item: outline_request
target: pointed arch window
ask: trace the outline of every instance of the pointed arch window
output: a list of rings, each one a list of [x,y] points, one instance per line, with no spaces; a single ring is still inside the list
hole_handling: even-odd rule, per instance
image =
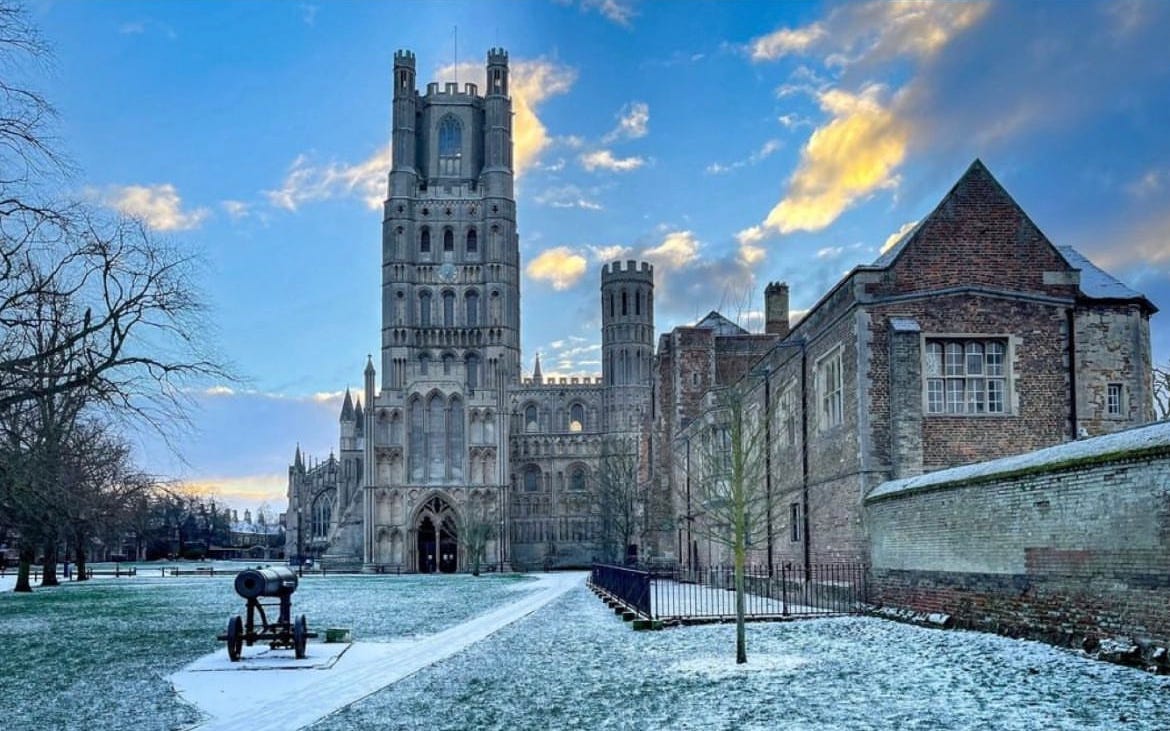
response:
[[[476,229],[473,228],[468,231],[466,238],[466,250],[467,254],[478,254],[478,238]]]
[[[443,243],[443,251],[449,253],[454,253],[454,240],[453,231],[449,228],[444,230]]]
[[[431,327],[431,291],[425,290],[419,293],[419,327]]]
[[[313,539],[326,539],[328,535],[332,520],[332,506],[334,493],[331,489],[318,495],[314,500],[311,511],[311,535]]]
[[[536,405],[529,404],[525,409],[524,415],[525,431],[530,432],[534,432],[538,430],[538,415]]]
[[[430,233],[429,228],[423,227],[420,232],[419,249],[420,253],[430,253],[431,249]]]
[[[583,405],[579,403],[574,403],[570,408],[570,413],[569,430],[572,432],[582,432],[585,422],[585,411]]]
[[[437,393],[431,396],[427,403],[426,429],[427,455],[427,474],[428,482],[441,482],[445,476],[446,471],[445,456],[445,444],[444,440],[445,432],[446,410],[443,398]]]
[[[536,464],[530,464],[525,469],[523,479],[525,492],[536,492],[541,490],[541,470]]]
[[[448,426],[447,455],[447,460],[450,467],[450,480],[461,480],[463,476],[463,469],[465,445],[464,407],[461,399],[457,397],[452,397],[448,414],[449,420]]]
[[[438,132],[439,144],[439,175],[450,177],[458,177],[461,173],[462,143],[462,131],[460,122],[454,116],[447,116],[440,123]]]
[[[575,491],[584,491],[586,486],[586,472],[583,466],[575,466],[570,473],[569,485],[569,489]]]
[[[480,361],[478,355],[472,353],[467,355],[466,360],[466,377],[468,390],[473,390],[479,387],[479,369]]]
[[[479,323],[479,297],[477,292],[473,290],[465,294],[466,324],[469,327],[477,327]]]
[[[426,457],[425,440],[425,408],[420,398],[415,398],[411,403],[409,409],[410,429],[408,451],[408,461],[409,473],[411,482],[420,483],[424,482]]]
[[[443,323],[444,327],[454,327],[454,317],[455,295],[452,291],[444,291],[442,295],[443,305]]]

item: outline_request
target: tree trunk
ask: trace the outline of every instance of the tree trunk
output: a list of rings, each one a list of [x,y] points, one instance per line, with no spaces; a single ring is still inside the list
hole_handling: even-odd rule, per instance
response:
[[[735,547],[734,556],[735,592],[736,596],[736,664],[743,664],[747,662],[746,647],[744,579],[745,565],[745,549],[741,535]]]
[[[77,581],[84,581],[88,579],[86,563],[85,538],[84,534],[79,533],[76,543],[75,550],[75,569]]]
[[[17,580],[14,589],[15,592],[32,592],[30,581],[30,576],[31,566],[35,558],[35,548],[25,546],[20,549],[19,556],[19,564]]]
[[[55,541],[47,541],[44,547],[44,557],[42,569],[42,575],[41,586],[46,587],[59,586],[59,581],[57,575],[57,570],[58,548]]]

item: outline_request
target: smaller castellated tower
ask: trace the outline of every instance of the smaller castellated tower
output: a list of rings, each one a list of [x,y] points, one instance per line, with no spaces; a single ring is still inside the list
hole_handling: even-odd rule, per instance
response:
[[[636,429],[649,408],[654,334],[653,303],[653,269],[652,264],[630,260],[623,265],[620,261],[603,267],[601,284],[603,377],[605,386],[603,397],[603,428],[610,433]]]

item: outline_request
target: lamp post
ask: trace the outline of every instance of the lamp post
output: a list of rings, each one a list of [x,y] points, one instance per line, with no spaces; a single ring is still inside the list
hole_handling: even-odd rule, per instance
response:
[[[297,554],[298,576],[303,576],[304,558],[303,553],[304,549],[303,530],[303,508],[299,503],[296,510],[297,516]]]

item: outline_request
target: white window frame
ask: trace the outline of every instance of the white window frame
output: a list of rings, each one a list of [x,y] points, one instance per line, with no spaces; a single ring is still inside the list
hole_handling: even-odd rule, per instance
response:
[[[816,361],[815,367],[817,422],[819,431],[825,431],[841,425],[844,421],[844,397],[843,348],[839,346]]]
[[[1126,414],[1127,410],[1126,405],[1126,391],[1124,383],[1118,382],[1110,382],[1106,384],[1105,413],[1107,417],[1114,418],[1123,418]]]
[[[1014,395],[1015,342],[1008,334],[966,333],[924,333],[922,337],[922,410],[925,417],[951,417],[998,418],[1016,415],[1016,401]],[[993,408],[998,399],[999,409]]]

